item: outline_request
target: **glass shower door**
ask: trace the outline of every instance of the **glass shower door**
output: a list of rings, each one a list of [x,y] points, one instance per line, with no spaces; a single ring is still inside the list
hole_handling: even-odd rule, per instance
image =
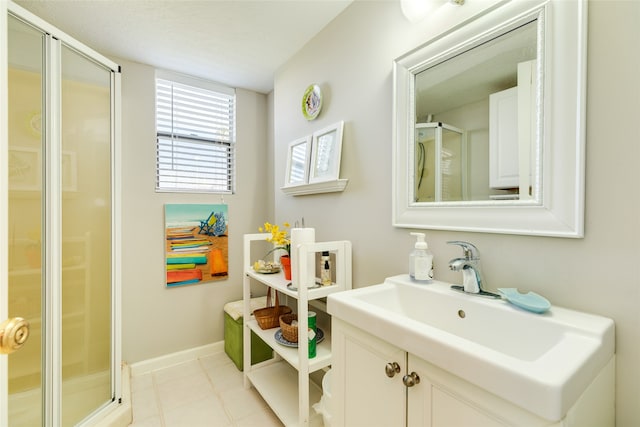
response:
[[[87,50],[74,41],[53,37],[51,28],[42,29],[20,14],[10,13],[7,20],[8,62],[8,237],[8,309],[10,317],[23,317],[31,324],[31,334],[23,348],[8,356],[8,425],[12,427],[55,426],[75,426],[113,402],[116,396],[114,333],[113,226],[112,149],[114,145],[115,79],[113,70],[83,53]]]
[[[9,372],[8,379],[9,426],[37,426],[43,424],[43,399],[44,381],[42,373],[43,357],[43,333],[45,329],[42,297],[44,293],[43,232],[44,195],[43,178],[44,128],[42,118],[44,74],[44,48],[45,36],[43,32],[9,15],[8,20],[8,84],[8,134],[9,138],[8,157],[8,220],[9,224],[8,237],[8,308],[10,317],[21,317],[30,323],[30,337],[21,349],[7,356]]]
[[[441,150],[441,162],[442,192],[441,201],[460,201],[467,200],[465,193],[466,169],[466,165],[464,153],[463,133],[457,129],[443,124],[441,132],[442,145]]]
[[[61,49],[61,103],[62,107],[60,168],[62,199],[62,291],[61,295],[62,305],[62,421],[64,426],[75,425],[99,407],[110,402],[112,397],[111,378],[112,313],[111,276],[112,241],[111,136],[111,89],[111,71],[63,43]]]
[[[414,202],[446,202],[468,200],[467,191],[467,159],[465,131],[440,122],[416,123],[415,134],[415,143],[412,153],[415,173],[413,177]]]
[[[437,144],[436,126],[425,126],[416,127],[415,164],[414,168],[415,172],[415,176],[414,180],[415,184],[414,193],[416,202],[432,202],[436,201],[436,189],[438,184],[436,177],[436,166]]]

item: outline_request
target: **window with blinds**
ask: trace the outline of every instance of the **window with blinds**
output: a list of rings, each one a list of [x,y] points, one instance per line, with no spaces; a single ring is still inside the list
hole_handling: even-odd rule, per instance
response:
[[[156,118],[157,140],[156,191],[187,192],[233,193],[234,189],[235,117],[235,93],[232,89],[224,88],[217,90],[166,79],[156,78]]]

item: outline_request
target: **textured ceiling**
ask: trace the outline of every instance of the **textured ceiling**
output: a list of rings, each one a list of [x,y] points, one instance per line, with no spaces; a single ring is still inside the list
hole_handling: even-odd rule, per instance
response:
[[[202,0],[198,1],[180,0],[167,1],[163,0],[17,0],[16,3],[107,57],[113,56],[211,80],[231,86],[267,93],[273,89],[274,72],[350,4],[352,0],[263,0],[259,1],[239,0],[228,1],[216,0]]]

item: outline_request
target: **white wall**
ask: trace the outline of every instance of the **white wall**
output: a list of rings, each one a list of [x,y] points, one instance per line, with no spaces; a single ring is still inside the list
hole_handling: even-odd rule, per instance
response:
[[[407,255],[413,243],[408,230],[391,227],[391,170],[392,60],[424,41],[429,33],[445,22],[426,21],[412,26],[401,16],[399,3],[356,1],[277,72],[274,94],[275,206],[277,221],[292,220],[304,216],[307,224],[316,227],[317,240],[347,239],[352,240],[354,253],[354,286],[359,287],[381,282],[385,277],[407,271]],[[427,231],[427,238],[435,254],[435,276],[445,281],[460,282],[461,277],[447,268],[448,260],[459,255],[459,248],[446,245],[447,240],[466,240],[476,243],[482,254],[484,272],[490,287],[517,286],[523,291],[533,290],[547,297],[553,304],[611,317],[616,321],[617,355],[617,426],[640,426],[640,411],[637,404],[640,393],[640,308],[640,279],[634,268],[640,254],[640,193],[635,186],[640,137],[637,122],[640,112],[640,99],[637,80],[640,70],[637,42],[640,37],[640,2],[610,1],[591,1],[589,5],[589,34],[588,63],[586,233],[584,240],[432,231]],[[340,120],[345,121],[341,176],[350,181],[344,192],[300,197],[285,196],[278,188],[283,184],[287,143]],[[319,83],[325,95],[323,110],[316,121],[308,122],[301,115],[300,102],[303,91],[311,83]]]
[[[257,227],[268,218],[269,206],[273,206],[271,185],[265,186],[269,166],[265,160],[268,152],[267,121],[267,96],[244,90],[237,90],[237,182],[235,195],[224,195],[224,202],[228,203],[229,225],[229,276],[227,280],[170,289],[165,287],[164,250],[164,203],[221,203],[221,197],[215,195],[155,193],[155,134],[154,111],[155,71],[152,67],[122,60],[116,60],[122,67],[122,101],[123,141],[122,145],[123,261],[122,276],[123,360],[132,363],[182,350],[217,342],[223,340],[223,307],[226,302],[242,299],[242,235],[247,232],[257,232]]]

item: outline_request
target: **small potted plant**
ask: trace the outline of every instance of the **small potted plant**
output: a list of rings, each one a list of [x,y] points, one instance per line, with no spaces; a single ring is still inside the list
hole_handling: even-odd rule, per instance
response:
[[[278,225],[265,222],[263,227],[258,228],[260,232],[272,233],[266,240],[274,244],[276,246],[271,250],[268,253],[278,250],[282,250],[287,253],[280,256],[280,261],[286,280],[291,280],[291,266],[290,261],[291,240],[288,231],[290,224],[284,221],[282,228]]]

